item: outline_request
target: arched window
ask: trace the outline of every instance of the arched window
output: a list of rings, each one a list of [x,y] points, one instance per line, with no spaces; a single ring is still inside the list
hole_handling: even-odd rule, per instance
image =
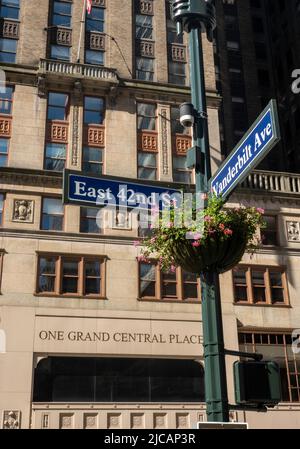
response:
[[[204,370],[201,364],[192,360],[143,359],[117,358],[82,358],[50,357],[40,362],[35,371],[33,402],[204,402]]]

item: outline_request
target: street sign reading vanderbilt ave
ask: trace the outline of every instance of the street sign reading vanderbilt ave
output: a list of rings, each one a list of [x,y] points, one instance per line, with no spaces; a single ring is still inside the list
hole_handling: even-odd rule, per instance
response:
[[[135,181],[134,183],[127,179],[107,176],[96,176],[92,177],[80,174],[78,171],[71,171],[66,169],[64,172],[64,204],[73,204],[91,207],[112,206],[133,209],[149,209],[154,206],[159,206],[160,210],[164,207],[168,208],[171,200],[181,202],[182,193],[180,190],[176,190],[167,186],[157,186],[157,184],[149,182],[149,184],[140,183]]]
[[[215,194],[224,198],[228,197],[235,187],[243,181],[248,175],[280,140],[280,136],[278,116],[276,101],[272,100],[264,110],[249,130],[221,166],[215,175],[211,179],[209,183],[209,190]]]

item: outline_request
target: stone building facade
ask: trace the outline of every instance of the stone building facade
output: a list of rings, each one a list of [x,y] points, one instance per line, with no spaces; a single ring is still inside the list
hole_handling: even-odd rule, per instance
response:
[[[93,175],[106,175],[157,182],[193,185],[193,174],[185,169],[185,156],[192,139],[178,124],[178,105],[190,99],[187,40],[176,37],[165,0],[93,0],[92,15],[87,15],[81,28],[83,2],[79,0],[20,0],[11,5],[4,0],[1,4],[2,32],[0,58],[7,85],[0,93],[0,271],[1,275],[0,318],[0,398],[1,428],[175,428],[182,429],[195,427],[197,422],[206,420],[203,387],[203,360],[200,286],[197,279],[179,269],[171,276],[161,273],[158,268],[140,265],[137,260],[140,251],[133,244],[139,237],[134,215],[123,216],[117,212],[111,228],[97,227],[94,209],[62,204],[62,171],[66,168]],[[300,176],[255,172],[232,198],[232,204],[251,204],[265,209],[269,224],[265,237],[265,246],[253,258],[246,254],[239,269],[222,276],[221,283],[226,347],[260,351],[281,364],[285,401],[265,415],[232,413],[232,420],[248,421],[251,427],[300,427],[300,356],[292,352],[291,334],[300,326],[299,284],[300,202]],[[217,168],[221,159],[218,112],[221,100],[216,90],[213,48],[204,38],[209,127],[213,169]],[[236,360],[229,356],[227,370],[230,400],[234,404],[232,364]]]

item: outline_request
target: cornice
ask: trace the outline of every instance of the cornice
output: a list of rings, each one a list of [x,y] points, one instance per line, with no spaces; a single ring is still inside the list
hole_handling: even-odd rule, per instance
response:
[[[46,171],[17,168],[6,167],[0,169],[0,184],[26,185],[31,186],[39,186],[57,188],[62,188],[62,173],[55,173]]]

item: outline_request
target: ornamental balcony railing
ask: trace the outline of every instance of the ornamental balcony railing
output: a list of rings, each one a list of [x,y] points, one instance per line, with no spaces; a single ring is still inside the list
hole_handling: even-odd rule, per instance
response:
[[[295,174],[279,172],[273,172],[254,170],[240,186],[241,189],[249,189],[257,191],[261,191],[273,193],[300,195],[300,174]]]
[[[39,69],[40,74],[44,75],[73,76],[77,78],[100,80],[108,82],[118,84],[118,78],[116,69],[113,69],[100,66],[92,65],[85,64],[73,63],[66,61],[57,61],[45,59],[41,59]]]

